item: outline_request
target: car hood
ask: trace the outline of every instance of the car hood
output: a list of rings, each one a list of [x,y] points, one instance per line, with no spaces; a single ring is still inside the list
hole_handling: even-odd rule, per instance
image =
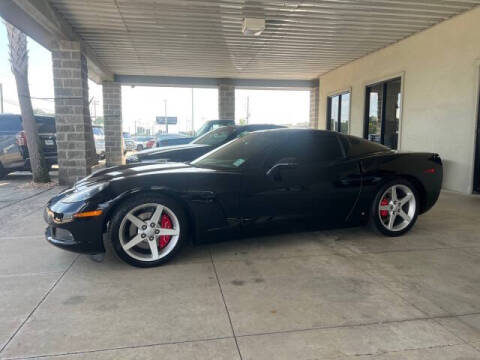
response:
[[[122,165],[101,169],[82,179],[75,184],[75,187],[89,186],[98,183],[112,181],[145,175],[152,175],[166,173],[178,173],[192,170],[195,171],[208,171],[210,170],[195,167],[185,163],[148,163],[146,164],[138,163],[136,164]]]

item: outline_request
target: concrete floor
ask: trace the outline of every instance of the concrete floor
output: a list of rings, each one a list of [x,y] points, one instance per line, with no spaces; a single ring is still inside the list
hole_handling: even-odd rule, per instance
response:
[[[256,238],[185,249],[170,265],[154,269],[137,269],[124,264],[109,254],[103,263],[92,262],[89,258],[58,250],[44,241],[42,211],[45,201],[60,189],[34,189],[25,184],[29,176],[19,174],[0,180],[0,358],[111,359],[287,359],[305,360],[322,359],[480,359],[480,198],[444,192],[434,210],[420,217],[414,230],[406,236],[394,239],[378,236],[363,228],[312,232]]]

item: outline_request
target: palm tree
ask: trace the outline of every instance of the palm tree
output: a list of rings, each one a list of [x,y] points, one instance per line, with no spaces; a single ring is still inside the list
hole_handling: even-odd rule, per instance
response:
[[[23,128],[25,132],[27,141],[27,146],[30,159],[30,163],[34,182],[50,182],[47,164],[45,160],[42,147],[39,138],[37,125],[34,116],[31,101],[28,80],[28,64],[27,41],[26,35],[9,23],[6,24],[9,42],[11,68],[15,77],[22,118]]]

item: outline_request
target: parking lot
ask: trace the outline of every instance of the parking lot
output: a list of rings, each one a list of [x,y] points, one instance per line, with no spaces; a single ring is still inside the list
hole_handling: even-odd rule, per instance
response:
[[[44,241],[42,211],[45,201],[62,188],[45,186],[33,188],[27,175],[17,172],[0,181],[0,247],[0,357],[6,359],[45,357],[68,359],[351,359],[480,359],[480,251],[478,213],[480,198],[444,192],[433,210],[420,218],[415,228],[405,236],[398,238],[380,237],[363,228],[283,234],[231,241],[194,248],[188,247],[171,263],[159,268],[141,269],[128,266],[109,253],[103,262],[94,262],[89,257],[68,253],[52,247]]]

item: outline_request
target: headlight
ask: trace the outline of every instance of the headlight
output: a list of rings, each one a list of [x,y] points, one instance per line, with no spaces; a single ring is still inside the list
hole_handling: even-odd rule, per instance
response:
[[[128,163],[132,163],[139,162],[139,160],[138,156],[134,155],[133,155],[126,157],[126,162]]]
[[[61,200],[61,202],[66,203],[72,203],[82,201],[89,199],[104,189],[108,186],[108,183],[102,183],[91,186],[88,186],[84,188],[79,189],[75,189],[71,194],[64,199]]]

